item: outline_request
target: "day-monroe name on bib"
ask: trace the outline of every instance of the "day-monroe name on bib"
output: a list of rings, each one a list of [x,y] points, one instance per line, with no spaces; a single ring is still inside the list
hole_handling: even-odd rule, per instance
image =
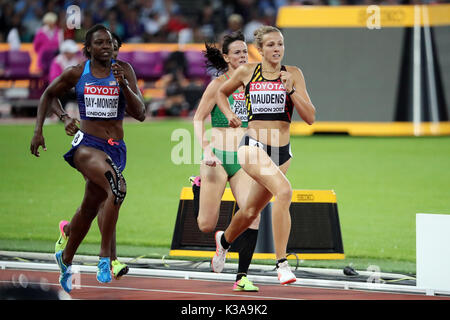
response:
[[[108,86],[86,85],[84,88],[84,99],[87,117],[108,118],[112,118],[117,117],[120,91],[118,86]]]

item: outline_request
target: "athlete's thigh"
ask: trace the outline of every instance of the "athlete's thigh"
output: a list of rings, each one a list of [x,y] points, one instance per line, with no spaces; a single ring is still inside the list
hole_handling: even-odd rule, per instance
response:
[[[284,188],[290,188],[290,183],[283,172],[286,172],[289,165],[285,163],[280,168],[273,162],[265,151],[258,147],[248,146],[239,147],[238,157],[242,167],[250,177],[263,186],[273,194]]]
[[[243,207],[246,201],[254,180],[241,168],[241,169],[234,174],[229,180],[230,187],[234,197],[239,207]]]
[[[106,153],[100,150],[91,147],[81,146],[76,150],[74,157],[74,163],[76,167],[83,175],[87,179],[91,181],[100,186],[105,186],[107,182],[105,176],[105,172],[112,170],[111,166],[106,162],[109,157]]]

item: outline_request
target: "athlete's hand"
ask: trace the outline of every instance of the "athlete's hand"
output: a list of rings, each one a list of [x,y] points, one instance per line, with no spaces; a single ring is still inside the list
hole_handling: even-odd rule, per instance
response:
[[[113,70],[113,75],[118,83],[120,87],[122,87],[128,85],[128,81],[125,78],[124,73],[124,69],[117,63],[113,63],[111,66],[112,72]]]
[[[45,140],[42,134],[38,133],[35,133],[31,141],[30,149],[31,153],[37,157],[40,157],[39,148],[41,145],[43,149],[45,151],[47,151],[45,144]]]
[[[231,112],[231,113],[226,116],[229,122],[229,127],[236,128],[241,126],[242,125],[242,121],[240,119],[236,114]]]
[[[76,119],[69,117],[71,116],[66,116],[64,120],[65,131],[67,135],[72,136],[74,136],[79,129],[79,121]]]
[[[212,151],[210,148],[206,148],[204,152],[204,156],[202,162],[207,165],[212,167],[216,167],[217,165],[221,165],[222,163]]]
[[[293,88],[294,84],[293,75],[289,72],[285,71],[281,71],[280,73],[280,77],[283,84],[287,92],[291,92]]]

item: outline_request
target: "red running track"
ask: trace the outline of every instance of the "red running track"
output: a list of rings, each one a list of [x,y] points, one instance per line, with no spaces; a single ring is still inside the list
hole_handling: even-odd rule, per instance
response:
[[[70,294],[71,299],[92,300],[216,300],[328,300],[450,300],[450,297],[440,296],[430,296],[415,294],[392,293],[356,290],[334,289],[292,286],[284,286],[273,284],[256,284],[260,288],[259,292],[232,292],[232,282],[189,279],[134,276],[128,275],[119,280],[114,280],[108,284],[100,284],[93,273],[81,273],[79,279],[79,288],[74,288]],[[20,276],[30,283],[38,283],[44,278],[50,287],[59,290],[60,286],[58,282],[59,272],[49,272],[6,269],[8,270],[0,270],[0,285],[5,285],[17,283]]]

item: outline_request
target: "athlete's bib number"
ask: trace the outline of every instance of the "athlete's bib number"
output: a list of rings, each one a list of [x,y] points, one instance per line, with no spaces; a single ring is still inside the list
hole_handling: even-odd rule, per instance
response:
[[[86,113],[86,117],[105,118],[113,118],[117,117],[118,112],[119,94],[119,87],[115,86],[85,86],[84,94],[84,98]]]
[[[81,142],[84,136],[83,132],[80,131],[82,130],[78,130],[73,139],[71,144],[75,147],[76,146]]]
[[[245,99],[243,91],[242,93],[234,93],[233,96],[234,102],[232,106],[231,105],[231,110],[237,115],[242,122],[247,122],[248,120],[247,109],[245,105]]]

